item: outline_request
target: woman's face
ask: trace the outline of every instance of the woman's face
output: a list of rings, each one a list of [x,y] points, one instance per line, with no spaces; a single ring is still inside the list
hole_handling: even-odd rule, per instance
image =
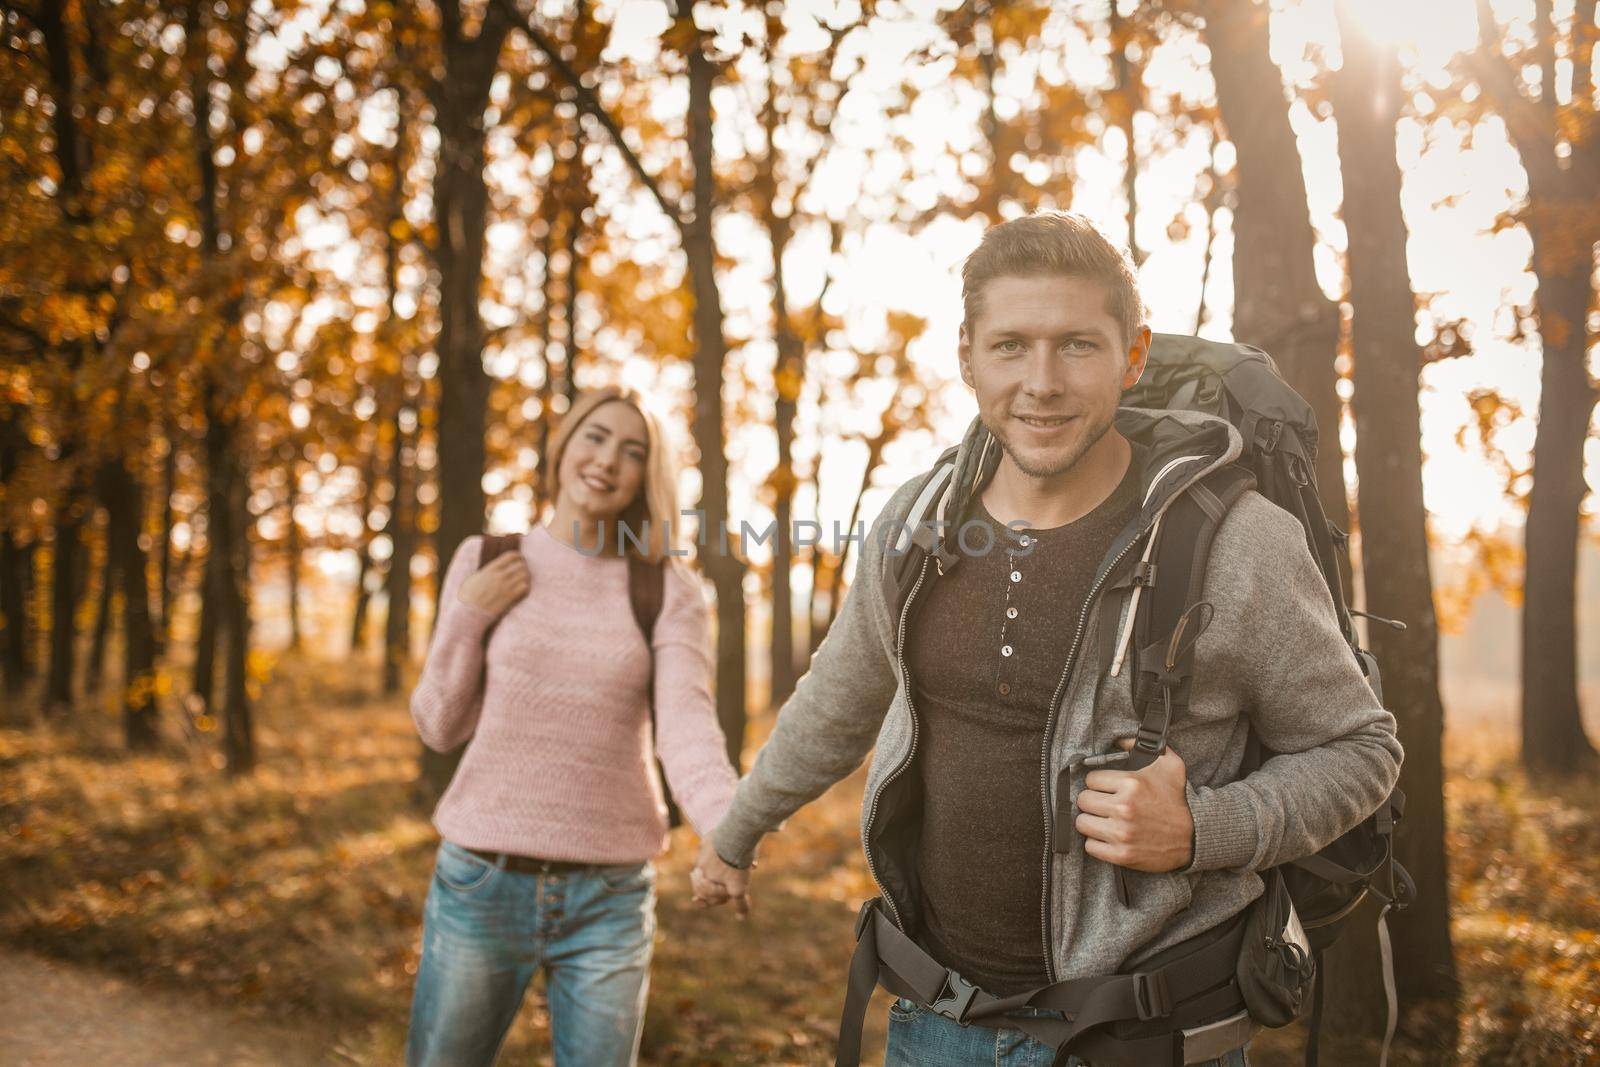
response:
[[[643,417],[633,405],[624,401],[607,401],[591,411],[569,440],[563,454],[559,471],[559,506],[594,520],[613,520],[633,501],[644,483],[648,446],[646,427]]]

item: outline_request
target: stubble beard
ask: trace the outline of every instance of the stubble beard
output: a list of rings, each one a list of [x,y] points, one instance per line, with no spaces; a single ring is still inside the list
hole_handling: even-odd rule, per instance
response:
[[[1026,476],[1037,479],[1045,479],[1055,477],[1072,469],[1105,435],[1113,427],[1115,412],[1113,411],[1092,421],[1086,421],[1086,429],[1071,448],[1058,460],[1043,464],[1033,461],[1016,448],[1005,433],[996,432],[994,427],[990,426],[990,431],[1017,468]],[[1002,416],[1008,421],[1010,416]]]

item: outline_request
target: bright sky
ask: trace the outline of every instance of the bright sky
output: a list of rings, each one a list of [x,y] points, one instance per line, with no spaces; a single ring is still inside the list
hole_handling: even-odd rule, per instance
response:
[[[862,222],[838,259],[829,261],[822,227],[801,228],[786,265],[792,304],[809,302],[833,273],[828,309],[846,317],[851,345],[870,352],[881,346],[885,311],[911,312],[929,324],[910,352],[932,387],[935,434],[909,434],[888,451],[862,513],[870,519],[892,488],[924,469],[976,412],[956,373],[960,262],[982,234],[980,221],[943,218],[913,234],[888,220],[897,202],[928,206],[982,164],[977,98],[936,63],[918,65],[909,55],[937,37],[928,0],[906,0],[880,9],[899,14],[845,48],[840,64],[860,64],[836,124],[837,139],[800,207],[804,215]],[[1497,339],[1509,332],[1508,307],[1529,304],[1534,289],[1527,234],[1518,227],[1491,234],[1496,219],[1525,195],[1525,178],[1498,122],[1485,123],[1469,137],[1430,117],[1428,90],[1448,86],[1450,57],[1476,40],[1473,0],[1360,0],[1367,30],[1400,45],[1409,62],[1419,119],[1405,119],[1399,135],[1413,288],[1435,296],[1429,314],[1440,320],[1464,317],[1476,326],[1473,356],[1432,365],[1424,372],[1423,435],[1426,497],[1438,536],[1454,542],[1470,530],[1520,524],[1520,512],[1504,501],[1502,475],[1469,435],[1465,449],[1455,439],[1470,417],[1468,392],[1492,386],[1531,414],[1537,408],[1538,338],[1516,344]],[[1199,297],[1205,215],[1194,191],[1211,149],[1205,134],[1155,149],[1156,120],[1140,115],[1139,243],[1149,254],[1140,277],[1155,329],[1193,333]],[[765,237],[748,218],[725,212],[718,222],[719,251],[737,261],[723,281],[730,334],[752,337],[736,352],[728,401],[771,411],[770,272]],[[866,448],[842,435],[873,429],[887,394],[858,395],[856,408],[831,402],[819,415],[815,393],[827,372],[814,374],[800,417],[797,453],[803,469],[821,441],[822,500],[801,496],[798,516],[844,521],[859,483]],[[1297,101],[1293,109],[1319,247],[1319,278],[1331,297],[1343,290],[1339,170],[1334,125]],[[606,222],[641,261],[678,254],[670,227],[611,152],[595,149]],[[1276,0],[1272,49],[1291,86],[1300,91],[1338,51],[1331,0]],[[1119,240],[1125,232],[1120,132],[1110,130],[1097,148],[1080,153],[1071,208],[1092,217]],[[755,500],[777,457],[771,429],[753,425],[730,440],[732,514],[762,528],[771,516]],[[619,0],[604,13],[615,27],[608,59],[651,60],[666,16],[659,0]],[[1212,89],[1191,40],[1166,44],[1152,57],[1147,80],[1153,100],[1173,93],[1203,103]],[[1231,231],[1226,209],[1218,213],[1205,336],[1229,337]],[[717,93],[719,151],[730,154],[760,146],[751,126],[752,89],[723,87]],[[896,129],[912,146],[912,181],[885,164],[883,105],[909,76],[923,92]],[[687,366],[660,367],[616,352],[607,376],[682,399],[690,383]],[[517,217],[490,227],[490,270],[504,276],[529,271],[530,239]],[[490,181],[514,196],[524,195],[539,168],[502,136],[491,143]],[[1062,13],[1046,30],[1079,80],[1107,70],[1104,59]],[[1006,95],[1031,93],[1034,79],[1060,77],[1049,59],[1021,55],[1005,62],[997,108],[1003,116],[1017,107]],[[489,364],[492,374],[537,383],[537,350],[508,350]],[[1532,418],[1508,426],[1497,440],[1514,465],[1524,465],[1532,440]],[[1510,38],[1528,35],[1532,0],[1494,0]],[[336,227],[324,226],[318,238],[342,273],[358,271],[354,253]],[[505,498],[493,513],[496,528],[519,529],[529,520],[524,498]],[[681,92],[657,92],[651,105],[671,129],[685,104]],[[484,304],[490,324],[507,322],[530,309]],[[493,492],[527,477],[522,472],[495,472],[485,482]],[[789,4],[785,20],[802,25],[816,4]],[[1590,441],[1590,485],[1600,484],[1600,443]],[[822,357],[822,368],[852,365],[852,357],[839,351]],[[1169,238],[1169,223],[1181,214],[1189,224],[1181,240]],[[377,113],[364,119],[376,140],[388,123]],[[1571,16],[1572,0],[1555,0],[1558,25]],[[603,327],[590,312],[583,329],[592,338]],[[691,472],[683,499],[698,493]],[[1082,0],[1098,15],[1103,0]]]

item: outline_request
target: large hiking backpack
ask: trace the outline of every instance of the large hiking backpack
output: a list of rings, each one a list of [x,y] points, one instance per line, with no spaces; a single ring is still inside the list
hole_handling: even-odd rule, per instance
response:
[[[1256,491],[1297,518],[1325,581],[1343,634],[1381,704],[1384,696],[1376,660],[1360,643],[1343,590],[1339,555],[1347,537],[1325,517],[1313,473],[1319,438],[1314,416],[1306,402],[1283,380],[1269,356],[1255,347],[1156,333],[1142,379],[1123,396],[1125,406],[1197,411],[1225,418],[1242,433],[1243,451],[1232,467],[1248,473]],[[1388,1017],[1382,1057],[1385,1061],[1398,1016],[1386,914],[1406,908],[1415,896],[1414,882],[1393,856],[1393,829],[1404,810],[1404,794],[1398,787],[1374,814],[1319,852],[1263,873],[1269,879],[1281,877],[1309,942],[1316,974],[1306,1063],[1315,1067],[1324,987],[1321,980],[1323,951],[1339,937],[1351,914],[1370,895],[1382,902],[1377,921]],[[1192,528],[1185,537],[1169,526],[1156,549],[1156,569],[1170,592],[1164,596],[1159,583],[1136,625],[1135,648],[1151,646],[1137,634],[1173,635],[1196,604],[1211,537],[1222,518],[1199,508],[1183,508],[1173,519]],[[1243,771],[1255,770],[1274,756],[1251,731]],[[1162,687],[1151,678],[1161,663],[1136,675],[1147,697]],[[1192,670],[1192,639],[1184,681]],[[1293,956],[1294,946],[1278,946],[1278,950]]]
[[[1314,413],[1259,348],[1156,333],[1141,380],[1122,397],[1124,407],[1200,412],[1225,419],[1241,433],[1244,448],[1235,461],[1211,473],[1177,498],[1147,536],[1142,557],[1106,591],[1127,596],[1125,613],[1103,612],[1103,667],[1115,674],[1130,668],[1139,735],[1122,769],[1145,767],[1164,751],[1168,727],[1188,710],[1196,639],[1210,622],[1211,605],[1201,598],[1212,539],[1233,503],[1250,487],[1297,518],[1328,589],[1342,634],[1381,704],[1382,690],[1376,660],[1360,644],[1343,591],[1339,558],[1345,535],[1328,522],[1313,477],[1318,438]],[[1291,993],[1272,1011],[1250,1011],[1262,1025],[1280,1026],[1305,1013],[1300,991],[1314,982],[1306,1063],[1315,1067],[1322,1005],[1321,958],[1368,895],[1382,902],[1377,922],[1389,1014],[1383,1049],[1385,1063],[1398,1016],[1386,914],[1406,907],[1415,896],[1414,883],[1392,854],[1393,828],[1403,812],[1404,795],[1397,787],[1374,814],[1317,853],[1262,872],[1268,892],[1244,924],[1248,936],[1268,931],[1254,951],[1287,977],[1281,985]],[[886,554],[890,586],[901,605],[927,557],[948,563],[949,549],[932,530],[958,528],[963,518],[955,489],[979,483],[998,460],[997,449],[970,450],[956,470],[957,448],[946,451],[919,489],[894,554]],[[894,971],[890,954],[901,958],[900,976],[921,964],[888,923],[875,919],[857,926],[879,940],[887,971]],[[1132,1054],[1132,1042],[1150,1029],[1115,1020],[1106,1027],[1108,1060]],[[1274,756],[1251,731],[1241,774],[1256,770]],[[1071,826],[1069,788],[1063,782],[1056,790],[1055,826]],[[1204,953],[1184,943],[1143,964],[1146,975],[1177,952]],[[1218,928],[1215,951],[1232,951],[1242,940]],[[1125,873],[1117,868],[1116,889],[1126,905],[1130,901]],[[1072,1037],[1086,1053],[1099,1034]],[[1241,960],[1240,987],[1247,985]]]

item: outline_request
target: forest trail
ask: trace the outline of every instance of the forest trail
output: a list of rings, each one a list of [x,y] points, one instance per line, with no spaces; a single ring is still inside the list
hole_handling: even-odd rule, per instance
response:
[[[143,988],[119,976],[8,949],[0,949],[0,1045],[5,1063],[14,1067],[84,1067],[91,1064],[115,1064],[119,1067],[214,1067],[308,1067],[345,1061],[334,1052],[327,1034],[309,1034],[295,1028],[267,1023],[243,1013],[200,1003],[192,994]]]

